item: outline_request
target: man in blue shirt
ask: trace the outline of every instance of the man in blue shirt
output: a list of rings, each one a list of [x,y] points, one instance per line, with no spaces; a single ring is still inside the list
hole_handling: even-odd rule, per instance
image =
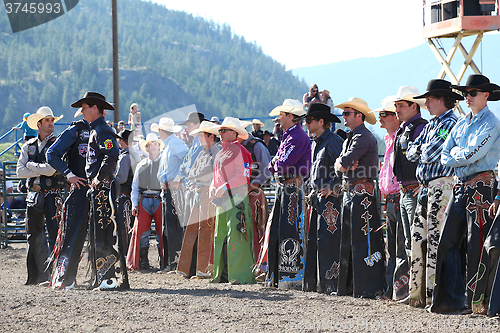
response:
[[[330,112],[330,106],[322,103],[314,103],[309,106],[305,119],[309,134],[316,135],[311,147],[312,159],[312,165],[308,184],[309,192],[306,200],[311,208],[307,240],[303,286],[303,291],[317,291],[329,294],[337,290],[340,261],[339,257],[340,239],[340,217],[341,205],[339,196],[341,184],[341,178],[336,175],[334,164],[342,150],[343,138],[330,131],[331,122],[340,123],[340,119]]]
[[[169,118],[161,118],[158,124],[152,124],[150,129],[154,132],[158,132],[165,146],[162,153],[158,173],[158,179],[162,188],[163,230],[163,245],[164,253],[161,268],[168,271],[176,269],[181,249],[183,237],[183,229],[181,226],[178,215],[179,208],[178,205],[174,205],[172,192],[179,191],[179,183],[173,180],[178,176],[181,164],[188,151],[186,144],[174,134],[181,131],[182,127],[174,124],[173,120]]]
[[[498,245],[492,240],[485,242],[491,232],[498,231],[498,222],[494,227],[492,218],[488,216],[488,208],[493,202],[496,185],[494,170],[500,157],[500,122],[488,108],[487,101],[500,99],[499,94],[493,91],[500,90],[498,85],[490,83],[488,78],[479,74],[474,74],[469,77],[465,86],[451,86],[461,91],[471,112],[459,119],[445,142],[441,157],[442,165],[453,167],[458,180],[453,189],[453,204],[449,207],[438,248],[436,271],[436,284],[431,311],[443,313],[456,311],[471,306],[474,313],[487,314],[489,299],[490,277],[498,261]],[[466,236],[466,260],[461,248]],[[464,270],[462,263],[466,265],[465,282],[462,274]],[[498,243],[498,233],[494,237]],[[467,289],[467,300],[464,296]]]
[[[456,125],[457,117],[452,113],[457,100],[463,100],[462,96],[452,91],[450,82],[440,79],[429,81],[426,93],[415,98],[425,98],[428,111],[433,117],[415,141],[409,143],[406,155],[407,159],[414,162],[418,162],[416,174],[420,187],[413,225],[410,283],[410,294],[409,305],[416,307],[423,307],[431,303],[434,284],[437,250],[441,231],[444,223],[443,218],[451,196],[452,196],[454,168],[442,165],[441,160],[441,154],[444,143],[451,130]]]

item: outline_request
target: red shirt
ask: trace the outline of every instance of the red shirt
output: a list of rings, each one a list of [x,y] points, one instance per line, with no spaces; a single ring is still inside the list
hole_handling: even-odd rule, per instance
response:
[[[212,184],[212,187],[218,188],[224,185],[228,188],[235,188],[244,185],[248,185],[250,181],[250,174],[252,162],[252,158],[251,155],[246,148],[245,148],[236,140],[232,142],[222,142],[222,149],[216,154],[214,162],[214,176]]]

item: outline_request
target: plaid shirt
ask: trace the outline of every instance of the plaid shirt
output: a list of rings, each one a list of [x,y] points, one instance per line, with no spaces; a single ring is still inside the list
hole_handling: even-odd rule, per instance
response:
[[[441,164],[441,153],[446,139],[457,122],[457,118],[451,109],[437,117],[432,118],[415,141],[410,143],[406,155],[407,159],[413,162],[419,161],[416,171],[416,177],[420,184],[427,185],[429,181],[437,178],[454,176],[454,168]]]

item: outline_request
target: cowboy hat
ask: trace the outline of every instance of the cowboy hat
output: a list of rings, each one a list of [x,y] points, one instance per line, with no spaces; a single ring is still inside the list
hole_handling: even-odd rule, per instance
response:
[[[324,89],[321,93],[324,94],[328,94],[326,95],[330,96],[330,92],[328,90]]]
[[[368,123],[373,125],[376,124],[376,119],[374,115],[369,108],[367,103],[363,100],[357,97],[353,97],[348,100],[348,101],[335,106],[336,108],[340,108],[345,109],[343,108],[349,107],[354,109],[360,112],[364,115],[365,115],[365,119]]]
[[[424,94],[414,97],[417,98],[424,98],[430,96],[448,96],[453,98],[456,100],[464,100],[463,96],[460,95],[452,91],[452,87],[451,82],[441,79],[433,79],[428,82],[427,90]]]
[[[134,133],[133,131],[128,129],[125,129],[121,131],[117,134],[117,137],[127,142],[132,141],[134,141]]]
[[[167,132],[173,133],[177,133],[181,131],[182,127],[179,125],[175,125],[174,121],[171,118],[163,117],[161,118],[160,119],[159,124],[153,123],[150,128],[151,128],[151,131],[155,132],[159,132],[159,128]]]
[[[238,133],[238,137],[244,139],[242,140],[246,140],[249,136],[248,132],[245,129],[245,128],[241,122],[238,118],[228,117],[226,117],[222,123],[221,125],[215,125],[213,128],[218,131],[223,128],[227,128],[235,131]]]
[[[331,113],[331,109],[328,105],[321,103],[314,103],[309,106],[309,107],[305,116],[305,118],[309,117],[323,119],[328,121],[337,123],[341,123],[340,119],[335,115]]]
[[[140,141],[139,144],[140,149],[147,154],[148,154],[146,147],[147,144],[154,141],[159,143],[160,145],[160,151],[164,149],[165,146],[162,140],[154,133],[148,133],[145,140]]]
[[[450,87],[461,91],[465,91],[469,88],[476,88],[483,91],[491,93],[490,94],[487,100],[491,101],[495,101],[500,100],[500,86],[490,82],[490,81],[486,76],[479,74],[471,74],[468,78],[465,86],[453,85]]]
[[[82,114],[81,111],[82,104],[85,103],[89,105],[96,105],[101,108],[105,110],[114,110],[114,107],[106,101],[106,97],[101,94],[96,92],[86,92],[83,97],[71,105],[72,106],[70,107],[79,108],[75,113],[74,117],[77,117]]]
[[[370,112],[378,112],[385,111],[394,112],[395,114],[395,109],[396,109],[394,105],[394,101],[396,97],[395,95],[390,95],[383,99],[381,103],[382,106],[379,108],[373,110]]]
[[[219,126],[207,120],[203,120],[205,121],[202,121],[198,129],[196,129],[190,132],[189,135],[194,136],[199,133],[204,132],[206,133],[218,135],[218,130],[213,128],[216,126]]]
[[[394,102],[403,101],[411,102],[413,103],[417,103],[420,107],[421,108],[426,109],[425,103],[425,99],[417,99],[414,97],[420,95],[419,91],[416,87],[410,86],[400,86],[396,95]]]
[[[192,123],[196,124],[200,123],[205,120],[206,120],[203,113],[197,112],[190,112],[188,115],[187,119],[183,122],[178,124],[181,125],[185,125],[188,123]]]
[[[299,101],[294,99],[285,99],[282,105],[276,107],[268,114],[271,116],[279,116],[281,112],[290,113],[300,117],[304,116],[306,113],[303,108],[303,104]]]
[[[258,124],[262,126],[265,126],[263,125],[265,124],[258,119],[256,118],[252,120],[251,124]]]
[[[39,108],[36,112],[36,113],[29,115],[27,119],[27,123],[30,128],[36,130],[38,130],[37,124],[41,119],[48,118],[54,118],[54,123],[63,118],[63,114],[59,117],[55,117],[51,108],[46,106],[44,106]]]

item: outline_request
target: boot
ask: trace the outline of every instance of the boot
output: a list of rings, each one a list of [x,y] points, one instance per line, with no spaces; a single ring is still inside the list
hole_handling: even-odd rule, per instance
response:
[[[140,249],[139,266],[139,270],[149,270],[150,268],[148,256],[148,248],[146,247],[147,248],[142,248]]]

